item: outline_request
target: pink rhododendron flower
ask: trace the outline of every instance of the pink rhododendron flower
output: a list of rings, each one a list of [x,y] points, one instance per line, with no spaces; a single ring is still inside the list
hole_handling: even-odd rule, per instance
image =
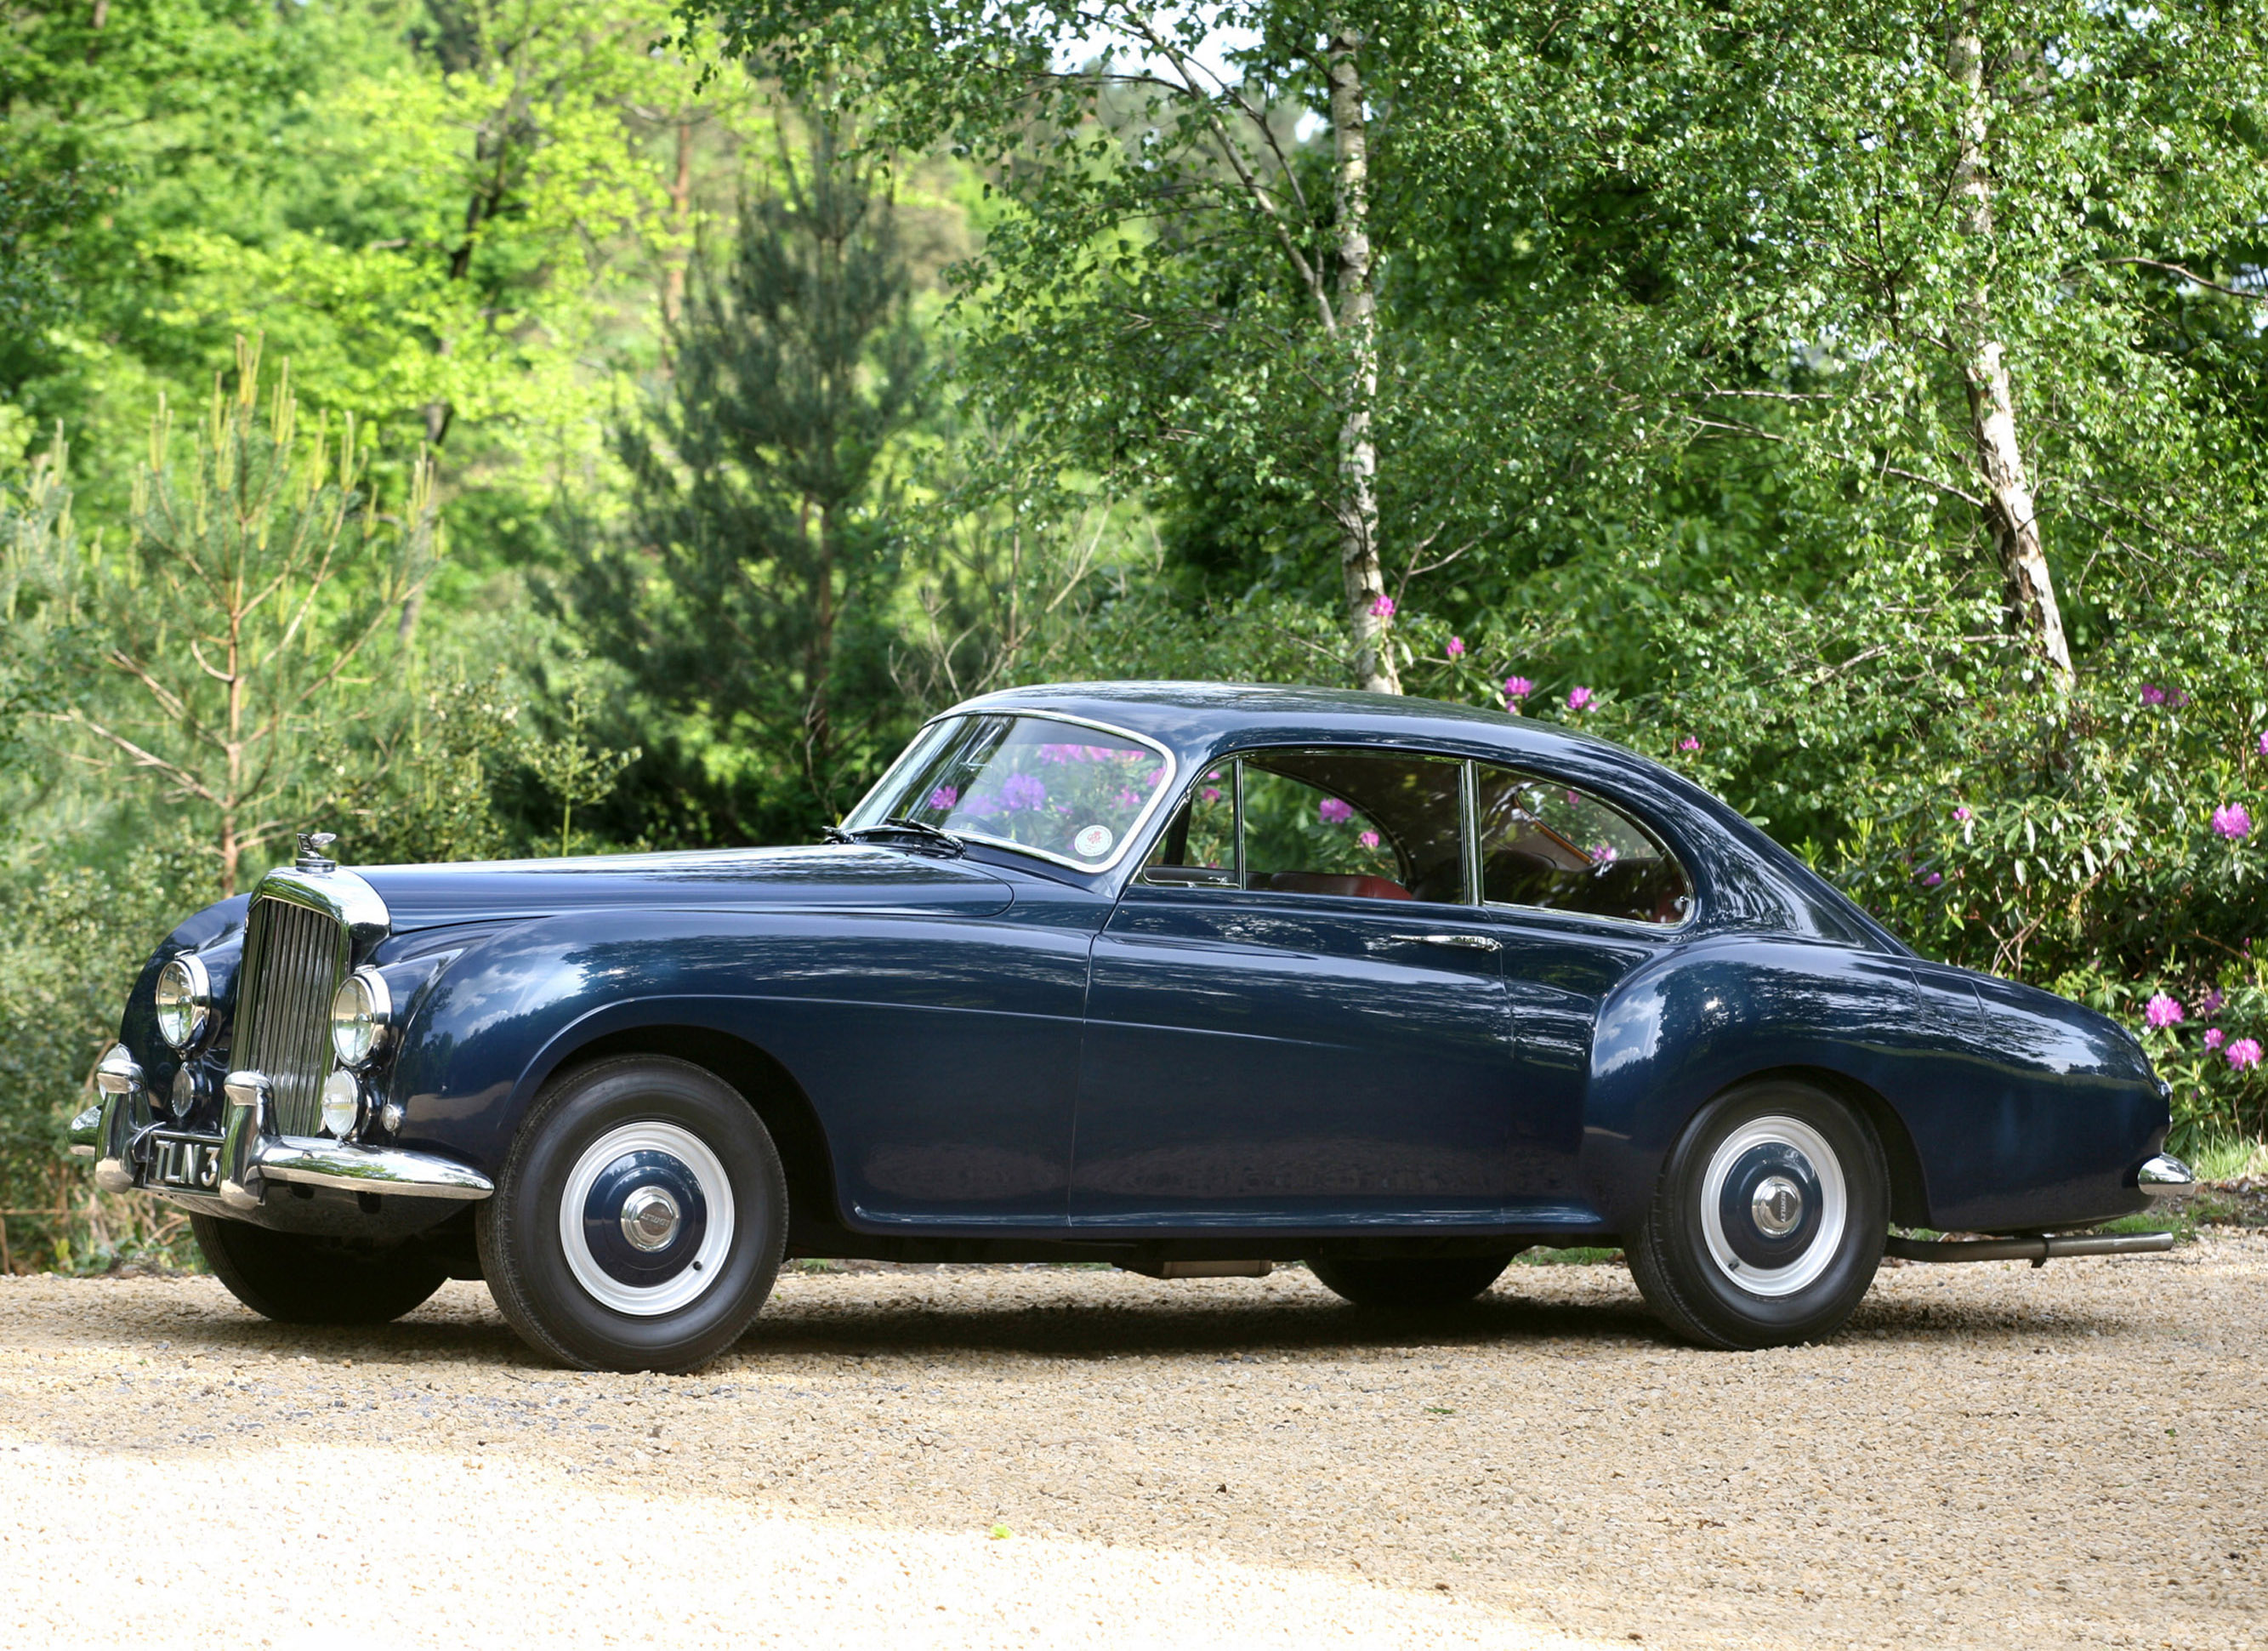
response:
[[[2268,756],[2268,732],[2264,732],[2259,737],[2257,748],[2260,755]]]
[[[2197,1006],[2202,1018],[2211,1019],[2219,1013],[2226,1001],[2224,994],[2217,989],[2212,989],[2202,996]]]
[[[951,785],[939,785],[931,793],[926,805],[930,809],[941,812],[952,809],[959,800],[958,788]]]
[[[1348,822],[1352,817],[1353,810],[1350,804],[1339,799],[1324,799],[1318,805],[1319,818],[1323,824],[1341,824]]]
[[[2170,996],[2161,992],[2154,995],[2146,1006],[2145,1022],[2153,1029],[2162,1029],[2182,1021],[2184,1018],[2183,1006]]]
[[[2166,704],[2167,696],[2164,690],[2154,684],[2145,683],[2140,691],[2141,703],[2151,707]]]
[[[2225,1035],[2221,1028],[2215,1027],[2208,1029],[2204,1036],[2204,1046],[2208,1050],[2214,1050],[2220,1049],[2224,1042]]]
[[[1396,605],[1393,598],[1381,593],[1372,601],[1368,610],[1371,615],[1381,619],[1391,619],[1396,611]]]
[[[1697,737],[1689,734],[1679,741],[1678,748],[1683,751],[1697,752],[1702,748],[1701,743]]]
[[[1957,822],[1966,822],[1972,817],[1971,813],[1965,806],[1956,806],[1952,812],[1952,819]]]
[[[1380,837],[1376,831],[1366,829],[1359,834],[1358,842],[1364,849],[1376,849],[1380,844]]]
[[[2240,1072],[2259,1065],[2263,1055],[2262,1045],[2252,1038],[2242,1038],[2230,1043],[2226,1049],[2225,1058],[2233,1069]]]
[[[2212,829],[2225,838],[2234,841],[2248,836],[2252,827],[2252,822],[2248,810],[2242,804],[2230,804],[2216,809],[2211,818]]]
[[[1047,785],[1034,775],[1012,775],[1005,779],[1001,789],[1002,806],[1005,810],[1037,809],[1047,800]]]
[[[1569,711],[1580,712],[1593,704],[1595,697],[1593,689],[1579,686],[1570,691],[1566,702]]]
[[[1933,888],[1940,885],[1943,880],[1941,873],[1931,871],[1921,881],[1924,887]]]
[[[1535,685],[1532,681],[1522,676],[1515,675],[1506,678],[1504,683],[1504,691],[1508,700],[1521,700],[1534,692]]]
[[[1589,846],[1587,851],[1594,865],[1602,867],[1613,864],[1618,856],[1616,850],[1612,844],[1601,844]]]
[[[1445,652],[1447,658],[1451,660],[1461,658],[1466,652],[1466,647],[1461,637],[1452,635],[1447,643]]]
[[[1216,803],[1221,800],[1222,793],[1219,788],[1207,785],[1201,792],[1202,800],[1207,803]]]

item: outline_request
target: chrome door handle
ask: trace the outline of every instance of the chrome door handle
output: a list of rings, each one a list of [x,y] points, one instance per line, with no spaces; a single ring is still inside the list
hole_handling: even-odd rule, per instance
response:
[[[1500,943],[1492,938],[1468,933],[1391,933],[1387,938],[1392,940],[1442,947],[1494,952],[1500,950]]]

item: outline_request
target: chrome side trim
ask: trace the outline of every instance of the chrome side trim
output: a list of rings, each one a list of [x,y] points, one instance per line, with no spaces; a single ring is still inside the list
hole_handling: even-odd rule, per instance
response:
[[[490,1179],[463,1165],[430,1154],[361,1146],[322,1138],[275,1137],[264,1143],[256,1155],[258,1170],[262,1178],[358,1192],[456,1200],[475,1200],[489,1198],[495,1190]]]
[[[2196,1183],[2194,1174],[2183,1161],[2161,1153],[2146,1161],[2137,1173],[2137,1186],[2143,1193],[2154,1198],[2177,1195],[2192,1190]]]

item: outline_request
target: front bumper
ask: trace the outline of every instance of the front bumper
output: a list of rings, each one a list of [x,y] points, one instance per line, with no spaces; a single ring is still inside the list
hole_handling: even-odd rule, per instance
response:
[[[285,1136],[269,1129],[269,1080],[258,1072],[232,1072],[225,1087],[229,1099],[225,1131],[217,1138],[165,1129],[152,1117],[140,1068],[120,1045],[105,1057],[95,1077],[103,1101],[74,1119],[70,1132],[70,1152],[95,1158],[94,1180],[107,1191],[145,1190],[199,1205],[220,1205],[224,1212],[248,1213],[261,1207],[272,1183],[290,1183],[370,1196],[462,1202],[489,1198],[493,1182],[471,1168],[436,1155],[315,1137]]]

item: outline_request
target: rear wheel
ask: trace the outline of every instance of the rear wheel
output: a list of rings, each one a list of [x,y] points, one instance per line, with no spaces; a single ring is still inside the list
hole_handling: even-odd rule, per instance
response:
[[[1882,1151],[1870,1125],[1842,1101],[1807,1083],[1768,1080],[1742,1087],[1713,1102],[1696,1117],[1668,1154],[1647,1218],[1625,1247],[1633,1277],[1655,1315],[1677,1334],[1705,1345],[1743,1350],[1821,1339],[1842,1328],[1871,1284],[1883,1252],[1888,1221],[1888,1176]]]
[[[1364,1258],[1310,1258],[1308,1265],[1318,1279],[1336,1294],[1357,1306],[1372,1308],[1416,1310],[1438,1309],[1467,1302],[1488,1289],[1511,1263],[1511,1253],[1475,1257]]]
[[[534,1348],[563,1363],[586,1368],[674,1371],[699,1366],[732,1345],[760,1310],[775,1281],[784,1249],[788,1208],[783,1168],[769,1132],[742,1095],[705,1070],[675,1058],[633,1057],[593,1062],[549,1085],[521,1126],[492,1197],[479,1206],[475,1219],[482,1270],[501,1312]]]
[[[190,1217],[192,1232],[208,1264],[231,1294],[253,1311],[278,1323],[314,1324],[373,1324],[386,1323],[410,1311],[429,1299],[449,1276],[446,1265],[420,1252],[361,1248],[350,1241],[279,1232],[243,1222],[197,1213]]]

